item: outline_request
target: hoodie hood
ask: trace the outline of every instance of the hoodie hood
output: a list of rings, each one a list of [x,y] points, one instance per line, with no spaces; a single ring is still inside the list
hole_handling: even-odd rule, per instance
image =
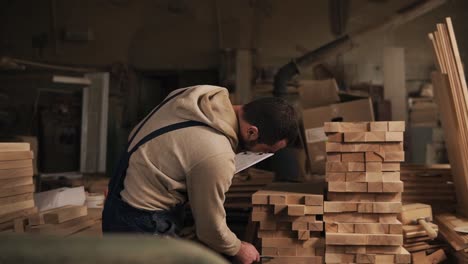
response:
[[[172,104],[173,111],[180,119],[191,120],[202,122],[215,129],[225,135],[229,140],[234,151],[237,147],[238,143],[238,120],[232,105],[229,99],[229,94],[227,89],[219,86],[201,85],[189,88],[175,100]]]

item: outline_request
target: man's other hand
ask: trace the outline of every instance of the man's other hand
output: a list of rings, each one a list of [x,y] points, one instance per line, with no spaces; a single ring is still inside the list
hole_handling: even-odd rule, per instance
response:
[[[242,240],[241,245],[239,252],[235,255],[235,258],[239,264],[250,264],[254,262],[259,262],[260,260],[260,255],[256,248],[251,244],[243,241]]]

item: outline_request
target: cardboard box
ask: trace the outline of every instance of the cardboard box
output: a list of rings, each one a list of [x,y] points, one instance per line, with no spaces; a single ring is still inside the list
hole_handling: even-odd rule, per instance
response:
[[[347,122],[374,121],[374,116],[372,106],[371,98],[357,100],[343,103],[338,103],[325,106],[305,109],[302,110],[302,117],[307,148],[308,159],[310,163],[311,173],[316,174],[325,174],[325,164],[326,160],[325,145],[327,138],[323,130],[323,126],[324,122],[342,121]]]
[[[333,79],[328,79],[326,80],[306,80],[300,81],[300,86],[298,87],[302,109],[307,109],[311,108],[324,106],[336,103],[340,100],[338,93],[338,87],[336,81]]]

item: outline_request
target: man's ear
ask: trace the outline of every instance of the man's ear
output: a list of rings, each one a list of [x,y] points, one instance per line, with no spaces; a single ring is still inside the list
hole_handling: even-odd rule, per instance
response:
[[[257,140],[259,135],[258,134],[258,128],[255,126],[250,126],[248,129],[248,139],[251,140]]]

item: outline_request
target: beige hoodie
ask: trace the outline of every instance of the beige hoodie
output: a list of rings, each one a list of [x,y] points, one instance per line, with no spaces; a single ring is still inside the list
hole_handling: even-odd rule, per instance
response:
[[[137,135],[132,144],[136,144],[139,140],[158,128],[168,125],[189,120],[201,121],[210,127],[198,126],[185,128],[167,133],[156,138],[141,146],[131,157],[121,197],[124,201],[136,208],[148,210],[164,210],[186,201],[188,196],[195,221],[198,239],[220,253],[235,255],[240,248],[240,241],[228,227],[226,223],[226,215],[223,204],[235,170],[234,162],[235,152],[238,142],[237,134],[238,128],[237,118],[228,96],[228,92],[225,88],[214,86],[202,85],[187,88],[189,89],[170,101],[148,120]],[[179,91],[175,90],[171,95]]]

